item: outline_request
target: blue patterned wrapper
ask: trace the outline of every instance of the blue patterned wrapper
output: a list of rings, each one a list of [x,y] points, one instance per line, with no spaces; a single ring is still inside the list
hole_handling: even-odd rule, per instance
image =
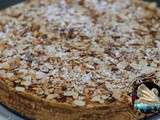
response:
[[[143,103],[136,101],[135,100],[134,107],[135,109],[141,112],[156,112],[160,111],[160,103]]]

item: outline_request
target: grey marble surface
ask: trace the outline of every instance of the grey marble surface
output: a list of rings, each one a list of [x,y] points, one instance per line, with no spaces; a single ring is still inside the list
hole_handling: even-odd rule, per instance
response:
[[[3,9],[11,6],[12,5],[17,4],[17,3],[25,1],[26,0],[0,0],[0,9]],[[157,3],[160,7],[160,0],[143,0],[146,1],[153,2],[157,2]]]
[[[15,114],[4,107],[5,106],[0,105],[0,120],[27,120]]]
[[[11,6],[18,3],[25,1],[23,0],[0,0],[0,10]]]
[[[160,0],[144,0],[146,1],[153,2],[157,2],[157,3],[160,7]]]

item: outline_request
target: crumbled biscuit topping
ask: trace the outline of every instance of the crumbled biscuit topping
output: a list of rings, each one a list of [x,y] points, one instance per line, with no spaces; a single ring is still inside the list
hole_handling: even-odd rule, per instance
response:
[[[116,93],[115,91],[126,91],[135,78],[143,74],[160,71],[160,10],[153,5],[145,5],[146,3],[136,0],[73,0],[56,0],[53,2],[46,0],[40,1],[36,0],[19,4],[0,12],[0,77],[2,78],[11,80],[14,84],[15,89],[19,91],[25,91],[30,92],[48,100],[55,100],[59,102],[64,102],[79,106],[84,106],[93,103],[105,104],[107,100],[112,99]],[[158,81],[160,78],[156,73]],[[114,98],[120,97],[119,95]]]

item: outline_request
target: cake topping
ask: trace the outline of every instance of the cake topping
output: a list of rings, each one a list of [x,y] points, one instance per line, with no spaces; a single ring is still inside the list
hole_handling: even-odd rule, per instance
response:
[[[152,72],[159,71],[160,47],[159,43],[160,25],[160,15],[155,6],[148,6],[145,2],[134,0],[96,0],[92,1],[88,0],[81,1],[77,0],[68,2],[65,0],[51,2],[47,0],[44,1],[31,1],[26,3],[22,3],[0,12],[0,73],[1,77],[16,80],[12,80],[17,91],[27,91],[49,100],[56,100],[59,102],[66,102],[80,106],[85,106],[86,104],[95,103],[105,104],[106,101],[112,97],[119,98],[115,93],[116,89],[128,92],[127,89],[136,77],[144,74],[148,74]]]

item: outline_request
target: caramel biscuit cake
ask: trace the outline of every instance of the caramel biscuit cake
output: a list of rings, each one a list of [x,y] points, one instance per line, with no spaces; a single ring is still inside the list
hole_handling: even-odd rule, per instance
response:
[[[133,120],[139,118],[138,114],[130,107],[130,98],[129,94],[131,85],[136,78],[145,74],[155,74],[158,85],[160,78],[160,11],[155,4],[151,4],[138,0],[42,0],[29,0],[0,12],[0,101],[8,107],[29,118],[39,120],[83,120],[87,119],[94,120]]]

